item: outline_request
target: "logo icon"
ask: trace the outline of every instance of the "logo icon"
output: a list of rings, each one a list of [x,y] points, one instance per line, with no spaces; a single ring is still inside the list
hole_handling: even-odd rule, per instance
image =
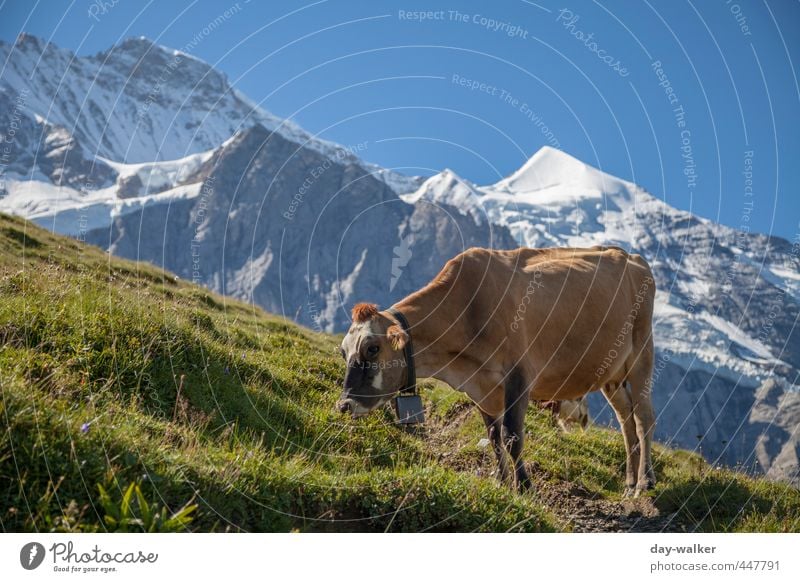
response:
[[[402,274],[403,269],[408,263],[412,257],[412,253],[410,248],[411,244],[411,237],[410,234],[405,237],[400,236],[400,244],[393,248],[394,257],[392,258],[391,269],[390,292],[393,290],[399,279]]]
[[[40,566],[45,557],[45,549],[43,545],[37,542],[29,542],[23,546],[20,552],[20,562],[23,568],[27,570],[33,570]]]

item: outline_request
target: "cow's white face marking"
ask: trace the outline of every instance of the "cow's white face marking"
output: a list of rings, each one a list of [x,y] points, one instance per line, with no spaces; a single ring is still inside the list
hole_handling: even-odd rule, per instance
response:
[[[380,369],[373,380],[372,384],[373,386],[377,391],[381,391],[383,383],[383,371],[384,370]]]
[[[346,358],[349,361],[353,355],[357,353],[361,345],[367,338],[376,333],[373,327],[373,321],[353,325],[345,337],[342,343],[342,348],[345,352]]]

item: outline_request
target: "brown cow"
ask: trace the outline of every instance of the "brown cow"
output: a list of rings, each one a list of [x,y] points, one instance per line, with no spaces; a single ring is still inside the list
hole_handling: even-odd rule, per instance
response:
[[[652,324],[655,284],[649,266],[643,258],[616,247],[579,248],[521,249],[507,252],[473,248],[450,260],[432,282],[382,313],[372,304],[357,304],[353,310],[353,322],[340,348],[348,365],[339,410],[361,416],[390,400],[417,374],[438,379],[467,394],[479,408],[498,459],[501,478],[526,489],[530,482],[522,461],[524,417],[530,398],[543,401],[576,399],[593,390],[601,389],[620,420],[627,454],[625,492],[638,494],[656,483],[651,461],[651,442],[655,421],[650,395],[654,354]],[[514,471],[510,470],[506,453],[510,453]],[[411,340],[414,353],[404,349]]]
[[[569,432],[573,426],[580,426],[584,431],[588,426],[590,421],[588,404],[585,396],[572,400],[556,401],[536,402],[538,408],[550,411],[554,422],[561,428],[563,432]]]

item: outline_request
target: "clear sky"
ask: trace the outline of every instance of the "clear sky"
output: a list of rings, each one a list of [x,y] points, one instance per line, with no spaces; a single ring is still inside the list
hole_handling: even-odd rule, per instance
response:
[[[429,175],[447,167],[477,184],[489,184],[514,171],[542,145],[553,145],[610,173],[634,181],[671,204],[725,224],[794,239],[800,235],[800,99],[796,67],[800,61],[800,1],[681,1],[502,0],[494,1],[245,1],[136,2],[132,0],[6,1],[0,4],[0,38],[10,41],[24,30],[85,55],[99,52],[129,36],[147,36],[158,43],[190,52],[225,72],[232,83],[274,114],[291,118],[320,137],[359,148],[364,159],[408,173]],[[745,170],[752,173],[752,191],[747,189]]]

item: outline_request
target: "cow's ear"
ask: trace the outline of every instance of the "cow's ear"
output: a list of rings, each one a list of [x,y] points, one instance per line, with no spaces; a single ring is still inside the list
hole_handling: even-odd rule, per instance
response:
[[[387,330],[387,336],[391,343],[394,350],[399,351],[404,349],[408,339],[408,335],[400,326],[395,324],[390,326]]]

